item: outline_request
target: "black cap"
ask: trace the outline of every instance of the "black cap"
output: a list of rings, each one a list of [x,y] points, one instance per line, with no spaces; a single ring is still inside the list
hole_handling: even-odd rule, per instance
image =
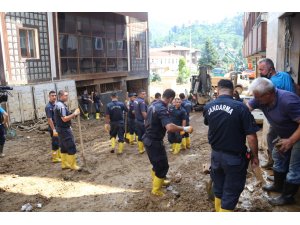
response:
[[[137,94],[133,92],[134,93],[129,93],[128,97],[138,96],[137,95]]]

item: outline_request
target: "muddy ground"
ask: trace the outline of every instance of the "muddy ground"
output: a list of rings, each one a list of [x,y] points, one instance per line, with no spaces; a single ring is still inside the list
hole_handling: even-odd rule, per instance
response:
[[[214,211],[214,206],[212,201],[208,199],[206,184],[209,180],[209,175],[203,173],[203,165],[210,161],[210,147],[207,140],[207,128],[203,124],[202,113],[196,112],[192,114],[191,119],[195,132],[191,135],[192,143],[190,150],[181,151],[179,155],[168,154],[170,167],[168,177],[174,181],[164,197],[160,198],[150,195],[151,185],[150,164],[146,153],[141,155],[137,152],[137,145],[125,145],[124,155],[111,154],[108,138],[108,134],[104,132],[103,118],[100,122],[93,119],[86,121],[82,120],[81,124],[83,133],[84,148],[87,165],[90,173],[86,171],[78,172],[61,170],[60,164],[54,164],[50,162],[50,139],[48,133],[44,133],[17,131],[17,137],[6,142],[5,148],[6,158],[0,158],[0,211],[20,211],[22,205],[29,203],[33,206],[33,211],[112,211],[116,212],[123,211],[169,211],[210,212]],[[300,199],[297,195],[298,204],[292,206],[278,207],[272,207],[267,202],[268,195],[255,185],[256,181],[253,175],[248,173],[247,185],[240,198],[236,211],[300,211]],[[73,129],[78,147],[80,151],[78,125],[74,120]],[[264,152],[260,151],[261,162],[265,161],[266,157]],[[79,164],[83,165],[82,154],[78,152]],[[169,145],[166,141],[166,148],[169,149]],[[36,207],[41,202],[41,208]],[[265,178],[268,171],[264,171]]]

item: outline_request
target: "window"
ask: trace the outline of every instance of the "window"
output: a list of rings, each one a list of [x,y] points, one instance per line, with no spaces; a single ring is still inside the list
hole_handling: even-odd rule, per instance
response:
[[[101,93],[109,92],[110,91],[114,91],[121,90],[121,83],[119,82],[112,82],[114,83],[110,83],[100,84],[100,87]]]
[[[60,58],[62,75],[87,74],[115,71],[128,71],[128,44],[127,42],[126,21],[124,16],[113,13],[76,13],[68,12],[66,13],[58,13],[59,35],[59,42]]]
[[[142,58],[142,54],[141,43],[140,41],[135,41],[135,50],[136,58]]]
[[[31,28],[20,28],[19,31],[19,42],[21,57],[24,58],[38,58],[38,44],[37,29]]]

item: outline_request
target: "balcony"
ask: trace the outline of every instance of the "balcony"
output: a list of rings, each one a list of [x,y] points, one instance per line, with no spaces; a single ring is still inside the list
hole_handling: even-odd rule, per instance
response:
[[[266,51],[267,31],[267,22],[261,22],[256,26],[254,25],[248,34],[244,41],[244,57],[247,57],[259,54]]]

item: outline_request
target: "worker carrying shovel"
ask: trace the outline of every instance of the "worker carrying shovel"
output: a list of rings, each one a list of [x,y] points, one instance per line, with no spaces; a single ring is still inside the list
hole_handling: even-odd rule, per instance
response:
[[[228,212],[233,211],[244,188],[245,184],[248,165],[250,160],[252,168],[259,166],[258,153],[258,142],[256,133],[259,129],[256,124],[254,118],[247,107],[247,106],[240,102],[233,99],[233,83],[229,80],[222,79],[218,82],[217,91],[218,95],[217,99],[207,104],[204,108],[203,114],[204,116],[204,123],[209,126],[208,139],[212,149],[211,158],[211,176],[213,183],[213,190],[215,197],[215,208],[216,212]],[[246,139],[247,139],[251,152],[247,152]]]

